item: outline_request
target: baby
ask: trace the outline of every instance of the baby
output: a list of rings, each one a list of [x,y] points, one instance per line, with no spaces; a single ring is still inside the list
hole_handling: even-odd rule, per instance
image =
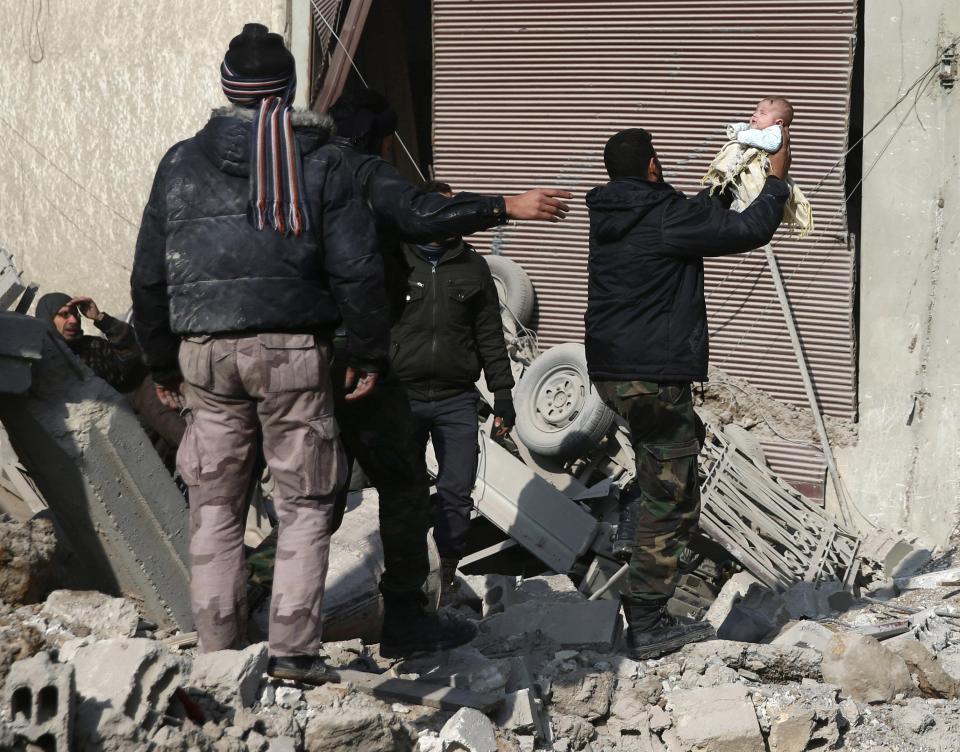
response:
[[[715,191],[730,188],[734,195],[733,210],[742,211],[760,194],[770,168],[766,155],[780,150],[783,138],[782,128],[789,127],[793,120],[795,110],[785,97],[766,97],[758,103],[749,123],[741,122],[728,125],[726,130],[729,141],[721,150],[711,164],[702,182]],[[791,189],[791,195],[784,212],[784,221],[802,237],[813,230],[812,208],[800,190],[788,176],[787,181]]]

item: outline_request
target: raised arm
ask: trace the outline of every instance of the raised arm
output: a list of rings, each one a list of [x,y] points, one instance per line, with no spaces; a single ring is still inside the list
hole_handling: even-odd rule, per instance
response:
[[[377,157],[368,157],[359,167],[356,178],[363,189],[378,221],[406,242],[425,242],[451,236],[465,236],[505,223],[508,219],[558,221],[566,215],[568,208],[563,199],[570,198],[570,192],[557,189],[536,189],[514,196],[488,196],[465,192],[449,197],[425,192],[402,177],[392,165]]]

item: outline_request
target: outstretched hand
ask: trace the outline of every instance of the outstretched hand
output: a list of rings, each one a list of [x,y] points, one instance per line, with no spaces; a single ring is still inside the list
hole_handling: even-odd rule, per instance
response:
[[[782,143],[779,150],[769,156],[770,174],[783,180],[787,176],[792,159],[790,143],[790,138],[789,127],[785,126],[781,126],[782,134]]]
[[[566,190],[558,189],[536,188],[521,194],[504,197],[508,218],[520,220],[537,220],[558,222],[563,219],[569,210],[568,205],[562,200],[572,198],[572,193]]]

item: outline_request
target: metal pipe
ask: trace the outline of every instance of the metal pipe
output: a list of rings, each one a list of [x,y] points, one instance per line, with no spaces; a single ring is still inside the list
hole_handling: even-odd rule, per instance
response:
[[[808,364],[804,353],[776,257],[773,252],[772,246],[768,243],[764,248],[767,261],[790,337],[814,420],[833,486],[840,506],[840,510],[846,524],[853,527],[852,515],[840,479],[811,377]]]
[[[622,578],[626,575],[629,569],[629,563],[626,563],[602,586],[587,599],[591,601],[597,600]]]

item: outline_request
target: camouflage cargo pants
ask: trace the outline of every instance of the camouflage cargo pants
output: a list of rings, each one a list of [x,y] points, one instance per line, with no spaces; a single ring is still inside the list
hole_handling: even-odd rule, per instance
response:
[[[699,518],[700,496],[698,469],[701,424],[693,409],[690,383],[629,381],[594,383],[597,391],[606,404],[628,422],[635,452],[640,509],[637,538],[630,562],[627,599],[637,606],[652,607],[664,604],[673,595],[678,577],[679,559]]]
[[[334,498],[345,474],[330,386],[329,345],[319,344],[313,335],[276,333],[244,336],[189,337],[180,344],[180,364],[187,384],[188,428],[178,452],[178,469],[190,488],[190,537],[192,606],[202,652],[242,647],[246,628],[246,571],[243,543],[247,495],[256,448],[258,427],[262,433],[264,454],[276,482],[274,501],[280,523],[269,628],[269,645],[272,655],[316,654],[321,645],[321,607],[327,566]]]
[[[351,461],[355,457],[379,494],[380,533],[384,552],[384,568],[380,588],[387,603],[422,598],[422,589],[429,571],[429,563],[426,537],[429,526],[429,489],[424,456],[413,441],[411,408],[405,388],[391,369],[381,375],[372,393],[357,401],[346,401],[344,387],[346,355],[337,339],[333,370],[333,383],[337,418],[346,452]],[[342,514],[347,490],[343,490],[338,501],[338,516]]]

